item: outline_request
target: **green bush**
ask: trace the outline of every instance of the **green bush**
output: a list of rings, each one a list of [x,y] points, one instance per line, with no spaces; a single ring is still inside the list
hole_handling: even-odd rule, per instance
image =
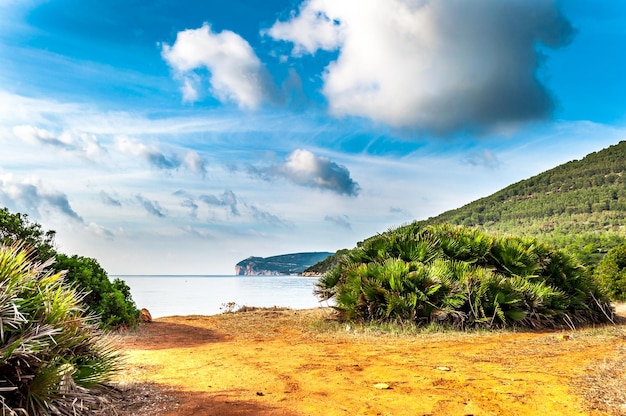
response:
[[[606,290],[609,297],[615,300],[622,301],[626,301],[626,243],[608,251],[603,260],[599,263],[594,272],[594,275],[598,281]]]
[[[103,328],[108,328],[124,326],[133,327],[138,323],[139,313],[132,299],[129,287],[121,280],[110,281],[105,271],[95,259],[76,256],[69,256],[56,252],[54,248],[55,231],[43,231],[40,225],[29,221],[28,216],[24,214],[13,214],[3,207],[0,211],[0,244],[10,245],[17,242],[32,247],[32,259],[42,262],[55,258],[55,262],[49,266],[52,271],[57,272],[66,271],[64,278],[71,284],[76,284],[81,291],[86,293],[83,301],[89,312],[98,317],[99,324]]]
[[[120,357],[105,339],[92,318],[86,315],[81,301],[83,294],[74,287],[68,286],[63,279],[63,273],[50,272],[49,263],[37,263],[32,260],[34,254],[18,246],[0,246],[0,393],[0,406],[3,415],[84,415],[96,410],[102,410],[107,406],[101,388],[120,367]]]
[[[341,318],[347,320],[380,321],[413,321],[419,324],[439,323],[462,327],[498,327],[515,326],[538,327],[580,324],[611,321],[613,313],[608,300],[583,267],[572,257],[564,252],[530,238],[489,236],[480,230],[445,224],[425,226],[416,223],[368,239],[343,257],[336,268],[318,281],[316,292],[323,300],[334,299]]]
[[[106,272],[95,259],[78,256],[69,257],[63,254],[56,254],[56,262],[51,266],[56,270],[65,270],[68,282],[74,283],[86,293],[84,300],[89,312],[97,316],[103,328],[107,328],[123,326],[135,326],[139,318],[139,313],[131,297],[130,289],[120,278],[111,282]]]

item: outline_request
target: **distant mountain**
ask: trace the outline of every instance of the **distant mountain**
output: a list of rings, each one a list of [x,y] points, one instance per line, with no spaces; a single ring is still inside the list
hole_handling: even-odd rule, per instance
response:
[[[481,228],[490,233],[535,237],[546,242],[565,249],[576,255],[585,264],[592,266],[598,263],[608,250],[626,241],[626,140],[606,149],[592,153],[580,160],[574,160],[527,179],[511,185],[489,196],[477,200],[466,205],[419,222],[425,224],[449,223]],[[328,271],[338,259],[331,258],[326,260],[323,271],[321,265],[312,266],[319,272]]]
[[[334,254],[330,252],[307,252],[305,253],[296,253],[273,256],[265,258],[261,257],[250,257],[237,263],[235,267],[235,275],[283,275],[302,274],[304,270]]]

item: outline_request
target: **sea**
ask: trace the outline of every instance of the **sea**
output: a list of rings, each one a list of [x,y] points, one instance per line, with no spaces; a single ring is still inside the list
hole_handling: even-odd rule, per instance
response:
[[[293,309],[306,309],[329,305],[325,302],[321,303],[313,292],[317,277],[288,276],[179,275],[112,275],[111,279],[118,278],[124,281],[130,288],[132,297],[138,308],[145,308],[149,310],[153,318],[180,315],[213,315],[236,309],[242,306],[267,307],[285,307]]]

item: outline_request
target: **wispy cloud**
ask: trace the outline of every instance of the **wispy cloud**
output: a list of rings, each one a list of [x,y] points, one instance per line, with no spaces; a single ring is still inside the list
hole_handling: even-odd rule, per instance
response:
[[[496,2],[489,0],[460,1],[446,0],[412,2],[404,0],[312,0],[301,3],[299,11],[288,20],[276,22],[272,28],[264,32],[275,39],[294,43],[293,56],[315,53],[319,50],[338,51],[338,57],[325,68],[323,90],[332,113],[338,116],[362,116],[398,127],[424,129],[439,133],[489,128],[505,123],[547,118],[555,106],[551,95],[536,75],[539,67],[544,63],[538,47],[558,48],[567,45],[574,35],[573,27],[560,11],[557,1],[516,1]]]
[[[284,163],[263,168],[250,167],[249,172],[254,175],[267,179],[278,177],[286,179],[298,185],[303,186],[327,190],[340,194],[354,197],[358,195],[361,189],[358,183],[351,178],[349,170],[344,166],[338,164],[325,157],[316,155],[308,150],[301,149],[297,149],[287,156]]]
[[[232,215],[239,216],[240,213],[237,207],[238,201],[236,196],[233,191],[229,190],[225,190],[220,196],[203,194],[197,198],[204,203],[208,205],[215,206],[228,207]]]
[[[155,145],[147,145],[137,140],[124,136],[118,136],[115,140],[116,149],[122,153],[141,158],[151,166],[157,169],[166,170],[173,170],[178,168],[184,166],[193,172],[204,176],[206,172],[206,162],[194,151],[187,151],[186,155],[182,158],[175,153],[168,153],[164,152]]]
[[[105,149],[100,143],[95,135],[82,132],[77,132],[65,131],[60,134],[55,134],[54,132],[38,127],[30,125],[17,125],[12,128],[13,134],[18,138],[23,141],[33,145],[43,145],[52,146],[67,151],[77,153],[88,158],[93,158],[105,153]]]
[[[121,201],[118,199],[114,198],[110,195],[104,191],[101,191],[99,195],[101,200],[105,205],[121,207],[122,205]]]
[[[161,218],[166,217],[167,213],[165,209],[161,207],[158,201],[154,201],[144,198],[140,193],[135,196],[136,199],[147,212],[152,215]]]
[[[352,228],[352,226],[347,215],[327,215],[324,219],[325,221],[330,222],[340,227],[349,230],[353,229]]]
[[[277,226],[289,226],[290,224],[286,221],[282,219],[278,216],[271,213],[267,211],[263,210],[252,204],[248,205],[248,207],[251,211],[254,218],[259,221],[272,225]]]
[[[497,157],[492,151],[486,149],[481,152],[475,152],[471,153],[466,157],[465,162],[473,166],[481,166],[492,169],[497,167],[501,164]]]
[[[188,198],[183,200],[180,204],[180,206],[190,209],[190,216],[193,218],[197,218],[197,214],[199,206],[192,200],[192,199]]]
[[[23,181],[21,182],[14,180],[11,174],[0,176],[0,203],[8,206],[19,212],[27,212],[31,213],[35,212],[41,214],[49,209],[62,214],[80,223],[84,223],[83,218],[72,208],[70,203],[66,194],[55,190],[46,188],[41,182],[33,181]]]

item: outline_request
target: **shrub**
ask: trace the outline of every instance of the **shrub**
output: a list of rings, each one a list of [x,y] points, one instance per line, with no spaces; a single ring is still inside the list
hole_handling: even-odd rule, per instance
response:
[[[335,269],[318,281],[316,292],[323,300],[334,298],[341,318],[346,320],[383,321],[413,321],[419,324],[434,322],[461,327],[485,326],[490,327],[521,326],[537,327],[611,321],[613,312],[607,299],[582,266],[566,253],[530,238],[490,236],[476,229],[444,224],[426,226],[415,224],[370,238],[344,256]]]
[[[49,263],[37,263],[32,260],[33,253],[16,245],[0,247],[0,392],[0,406],[3,415],[83,415],[105,406],[100,388],[120,366],[120,357],[102,335],[93,319],[85,314],[81,302],[83,294],[63,281],[63,273],[49,272]]]
[[[71,257],[63,254],[57,254],[55,263],[51,266],[57,271],[66,270],[66,279],[86,292],[83,301],[87,307],[89,312],[97,316],[103,328],[126,326],[134,327],[138,323],[139,313],[131,297],[130,289],[120,278],[111,282],[106,272],[95,259],[75,255]]]
[[[603,260],[599,263],[594,272],[594,275],[598,281],[606,290],[609,297],[615,300],[622,301],[626,301],[626,243],[608,251]]]

